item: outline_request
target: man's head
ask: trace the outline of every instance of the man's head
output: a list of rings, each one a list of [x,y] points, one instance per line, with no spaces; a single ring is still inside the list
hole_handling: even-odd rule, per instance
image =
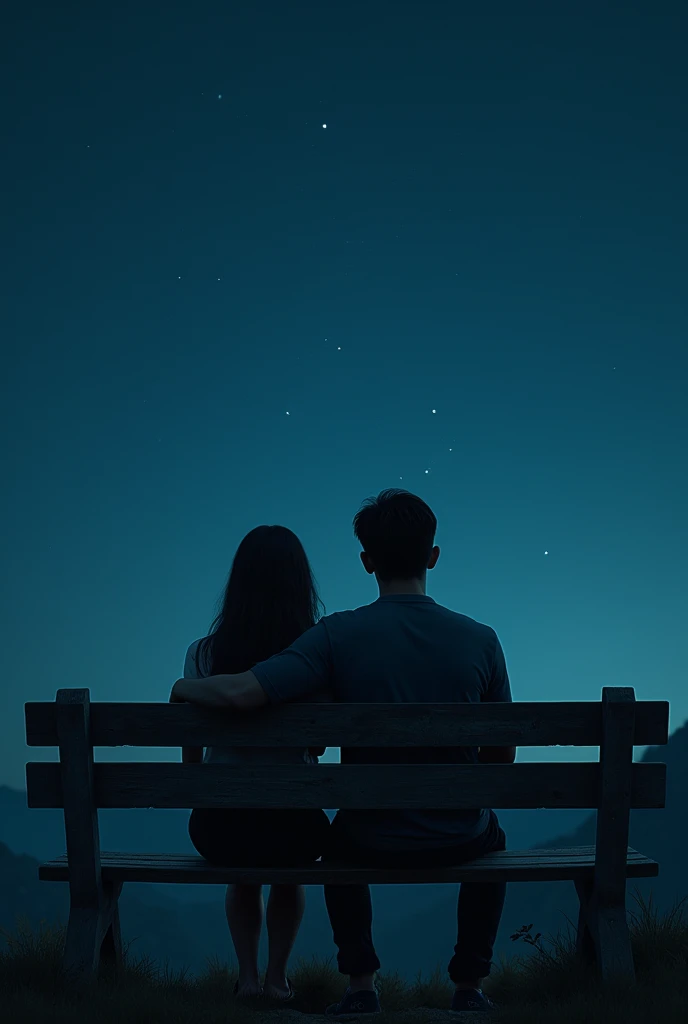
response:
[[[366,499],[353,520],[354,533],[364,549],[360,557],[367,572],[375,575],[382,590],[397,583],[410,583],[410,591],[417,590],[420,581],[424,593],[426,570],[435,566],[440,552],[439,547],[433,546],[437,523],[434,513],[422,499],[405,490],[392,488],[383,491],[376,497]]]

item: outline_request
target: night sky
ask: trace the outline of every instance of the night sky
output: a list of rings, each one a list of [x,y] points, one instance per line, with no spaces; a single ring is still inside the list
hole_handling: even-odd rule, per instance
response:
[[[167,700],[189,642],[207,633],[238,542],[255,525],[281,523],[300,535],[312,563],[328,613],[371,602],[378,590],[361,566],[350,520],[364,498],[396,485],[420,494],[436,512],[441,557],[427,584],[433,599],[495,627],[504,647],[515,700],[599,699],[603,685],[632,685],[639,699],[670,699],[672,732],[688,717],[686,677],[688,269],[686,4],[369,2],[29,3],[2,15],[2,400],[5,494],[1,506],[3,659],[0,716],[0,784],[24,786],[24,762],[56,755],[24,747],[23,701],[54,699],[56,688],[90,686],[92,700]],[[577,756],[564,750],[522,752],[518,758]]]

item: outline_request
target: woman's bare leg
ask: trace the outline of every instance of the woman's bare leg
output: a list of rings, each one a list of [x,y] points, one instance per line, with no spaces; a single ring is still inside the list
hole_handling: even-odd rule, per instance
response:
[[[269,945],[269,956],[266,977],[266,994],[287,995],[289,991],[287,980],[287,966],[305,910],[305,885],[271,885],[267,909],[266,920]]]
[[[262,885],[237,884],[227,886],[225,906],[227,919],[239,966],[238,995],[260,995],[261,985],[259,976],[258,957],[259,943],[264,913]]]

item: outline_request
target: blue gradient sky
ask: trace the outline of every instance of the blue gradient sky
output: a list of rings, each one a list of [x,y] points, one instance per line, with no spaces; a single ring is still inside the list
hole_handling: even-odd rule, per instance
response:
[[[0,783],[23,786],[25,760],[54,756],[24,748],[23,701],[52,699],[58,686],[89,686],[93,700],[166,700],[190,642],[207,631],[238,541],[256,524],[283,523],[302,537],[329,612],[369,602],[378,594],[359,562],[350,522],[361,500],[387,486],[403,486],[423,496],[438,514],[441,557],[427,584],[433,598],[495,627],[503,643],[516,699],[598,699],[605,684],[633,685],[638,698],[670,699],[672,730],[688,717],[685,662],[688,489],[686,483],[688,181],[684,4],[493,3],[481,13],[469,3],[273,3],[24,4],[4,18],[3,252],[0,278],[6,495],[1,505],[3,662],[0,726]]]

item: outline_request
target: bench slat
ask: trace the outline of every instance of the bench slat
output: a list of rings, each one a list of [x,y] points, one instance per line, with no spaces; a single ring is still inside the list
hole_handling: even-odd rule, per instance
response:
[[[102,808],[203,808],[218,807],[269,808],[468,809],[478,807],[525,808],[597,808],[599,800],[600,763],[528,763],[504,765],[363,765],[241,766],[163,762],[123,763],[99,762],[94,765],[95,806]],[[660,808],[665,806],[666,765],[657,763],[631,765],[631,806],[635,808]],[[59,763],[27,763],[26,768],[28,807],[62,807],[62,787]]]
[[[319,863],[297,868],[228,868],[212,866],[199,856],[155,854],[102,853],[102,876],[105,881],[222,884],[238,883],[269,884],[376,884],[457,883],[463,881],[553,881],[591,877],[595,861],[595,846],[588,846],[561,850],[551,849],[495,852],[470,863],[449,868],[401,869],[358,868],[345,865],[323,865]],[[628,847],[626,877],[653,877],[658,875],[659,867],[657,862]],[[68,869],[65,856],[39,866],[39,879],[51,881],[68,881]]]
[[[189,704],[96,702],[90,704],[91,739],[94,746],[180,747],[185,746],[393,746],[539,746],[558,745],[599,746],[602,739],[602,702],[561,701],[547,702],[424,704],[340,704],[336,703],[290,704],[260,710],[259,714],[222,712]],[[635,745],[664,744],[668,741],[669,703],[665,701],[638,701],[633,741]],[[55,702],[29,702],[25,704],[26,741],[29,746],[57,746]]]
[[[547,862],[555,855],[561,860],[576,863],[594,856],[595,845],[556,849],[554,848],[499,851],[501,861],[507,862],[514,860],[520,863],[539,862],[544,858]],[[128,851],[111,851],[102,855],[114,864],[121,862],[127,864],[133,860],[138,864],[185,866],[192,862],[195,864],[200,861],[206,863],[203,859],[194,854],[144,853],[135,853]],[[54,864],[66,864],[68,855],[64,854],[47,863]],[[633,856],[643,858],[642,854],[634,852]]]

